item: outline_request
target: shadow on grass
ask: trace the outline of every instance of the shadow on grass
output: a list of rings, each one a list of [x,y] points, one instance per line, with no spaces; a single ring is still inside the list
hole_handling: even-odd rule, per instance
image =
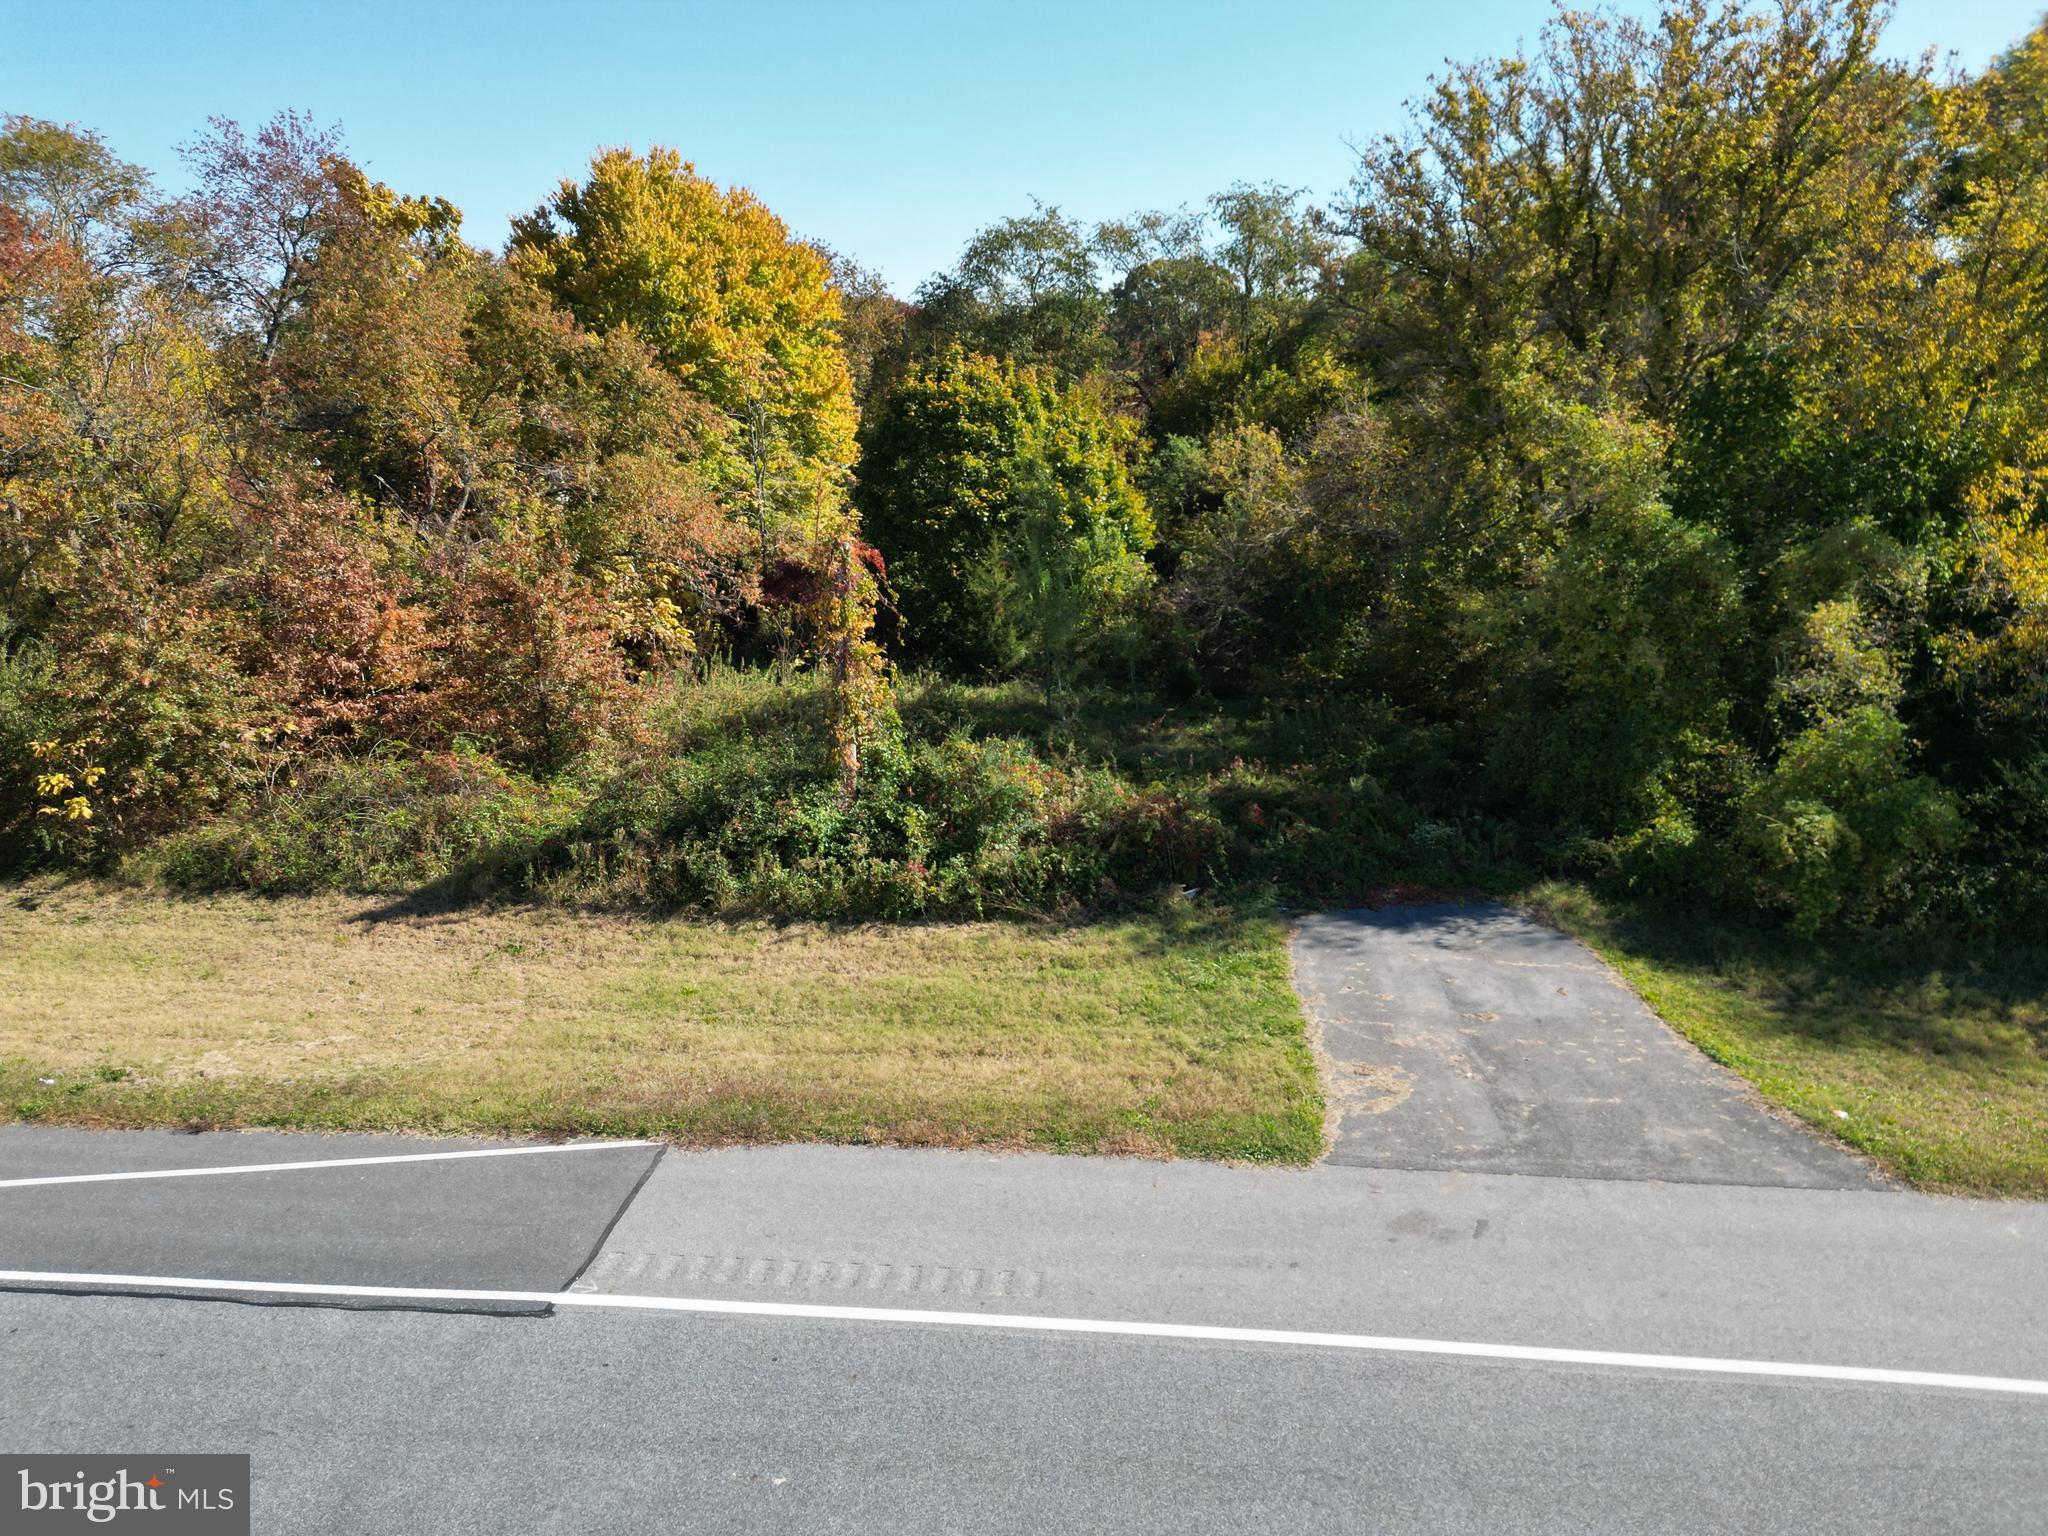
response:
[[[1664,968],[1733,989],[1768,1010],[1778,1033],[1832,1046],[1874,1044],[1927,1056],[2032,1068],[2048,1062],[2048,946],[1968,942],[1928,935],[1877,934],[1810,941],[1779,930],[1639,908],[1596,913],[1580,908],[1565,923],[1603,928],[1620,948]]]

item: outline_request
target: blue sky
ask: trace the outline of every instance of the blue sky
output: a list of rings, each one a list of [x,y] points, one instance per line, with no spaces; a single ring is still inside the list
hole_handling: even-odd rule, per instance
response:
[[[902,294],[953,259],[973,229],[1040,199],[1090,220],[1192,202],[1237,180],[1280,180],[1326,198],[1348,179],[1351,143],[1400,125],[1403,105],[1443,61],[1513,50],[1550,12],[1544,0],[1438,0],[1434,3],[1165,0],[912,3],[808,0],[498,0],[494,3],[260,0],[0,0],[0,108],[98,128],[119,152],[179,185],[175,150],[213,113],[253,123],[288,105],[343,124],[351,150],[372,174],[403,191],[447,195],[466,211],[465,233],[477,244],[500,245],[509,215],[529,209],[601,144],[674,143],[707,175],[751,186],[798,230],[879,267]],[[1894,54],[1935,46],[1978,68],[2041,14],[2042,0],[1901,0],[1888,40]]]

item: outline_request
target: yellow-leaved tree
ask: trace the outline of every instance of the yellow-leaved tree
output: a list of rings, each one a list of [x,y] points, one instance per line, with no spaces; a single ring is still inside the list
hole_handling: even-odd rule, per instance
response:
[[[877,583],[847,494],[855,447],[856,412],[829,261],[744,188],[717,186],[672,149],[656,146],[642,156],[618,147],[597,153],[583,182],[565,180],[546,204],[516,223],[508,260],[595,332],[631,329],[688,389],[731,419],[730,447],[714,468],[725,492],[747,508],[756,525],[764,569],[785,568],[784,586],[834,685],[834,752],[848,796],[857,781],[861,741],[885,725],[890,707],[880,652],[869,640]]]
[[[792,236],[784,223],[744,187],[720,188],[671,149],[656,147],[643,156],[618,148],[597,153],[584,182],[564,181],[545,205],[516,223],[509,259],[593,331],[631,327],[681,381],[736,422],[734,486],[751,497],[766,540],[815,505],[817,483],[843,478],[854,458],[855,412],[849,371],[837,330],[841,309],[826,257]]]
[[[1951,310],[1960,317],[1943,338],[1943,353],[1968,368],[1962,406],[1984,440],[1979,472],[1965,489],[1964,563],[1972,578],[1970,623],[1949,633],[1942,646],[1950,677],[1984,714],[2024,723],[2032,736],[2048,711],[2048,22],[2042,22],[1985,73],[1941,94],[1939,124],[1946,153],[1939,187],[1955,258],[1943,276]]]

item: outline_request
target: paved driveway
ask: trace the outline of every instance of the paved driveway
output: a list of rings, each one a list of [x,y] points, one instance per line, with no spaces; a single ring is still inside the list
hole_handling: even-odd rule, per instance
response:
[[[1811,1188],[1868,1188],[1882,1181],[1857,1157],[1769,1111],[1746,1085],[1677,1036],[1589,949],[1497,903],[1425,905],[1321,914],[1299,922],[1293,948],[1296,982],[1331,1060],[1329,1091],[1341,1116],[1331,1162],[1361,1166]]]

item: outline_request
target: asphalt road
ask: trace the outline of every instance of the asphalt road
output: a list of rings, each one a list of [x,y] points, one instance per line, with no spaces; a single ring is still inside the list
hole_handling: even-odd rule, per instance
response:
[[[258,1532],[1003,1531],[2038,1532],[2048,1528],[2048,1206],[1935,1199],[1884,1186],[1850,1155],[1779,1120],[1664,1029],[1585,952],[1497,910],[1316,919],[1300,931],[1295,966],[1332,1056],[1356,1078],[1332,1161],[1309,1170],[801,1146],[682,1154],[624,1142],[575,1147],[262,1134],[93,1133],[0,1126],[0,1451],[251,1454]]]
[[[571,1295],[839,1306],[1362,1333],[1411,1339],[2048,1379],[2048,1208],[1876,1193],[1324,1167],[1308,1171],[810,1147],[666,1154],[641,1184],[647,1149],[621,1149],[0,1189],[0,1267],[71,1272],[144,1255],[103,1246],[174,1188],[212,1213],[147,1251],[164,1276],[253,1282],[234,1296],[0,1293],[0,1444],[12,1450],[249,1451],[259,1531],[1298,1530],[1306,1518],[1348,1529],[1439,1531],[2038,1531],[2048,1500],[2048,1396],[1215,1340],[965,1329],[934,1322],[556,1308],[551,1315],[339,1310],[256,1288],[295,1236],[299,1273],[490,1290],[526,1289],[561,1245],[551,1206],[573,1205],[583,1233],[608,1226]],[[186,1166],[363,1155],[350,1138],[190,1137]],[[0,1129],[0,1179],[47,1175],[76,1133]],[[442,1209],[455,1178],[478,1218],[440,1223],[424,1262],[418,1226],[391,1212]],[[20,1198],[75,1201],[75,1246],[55,1221],[7,1219]],[[286,1207],[277,1188],[293,1178],[319,1182],[323,1198]],[[89,1171],[107,1171],[128,1136],[94,1137]]]
[[[507,1143],[372,1136],[325,1137],[264,1133],[197,1135],[168,1132],[109,1133],[15,1126],[0,1128],[0,1180],[301,1162],[343,1165],[201,1176],[20,1185],[0,1189],[0,1261],[6,1268],[411,1286],[461,1286],[486,1273],[503,1289],[559,1291],[589,1263],[608,1227],[659,1154],[653,1146],[513,1156],[447,1157],[448,1152],[501,1151]],[[425,1155],[423,1161],[355,1161]],[[522,1302],[502,1310],[542,1310]]]
[[[823,1322],[579,1313],[544,1319],[260,1308],[165,1300],[0,1296],[0,1327],[10,1358],[0,1431],[11,1448],[98,1446],[250,1451],[258,1531],[453,1533],[1366,1531],[1415,1532],[2039,1532],[2048,1499],[2041,1402],[1784,1382],[1750,1383],[1519,1365],[1124,1339],[1049,1338]]]

